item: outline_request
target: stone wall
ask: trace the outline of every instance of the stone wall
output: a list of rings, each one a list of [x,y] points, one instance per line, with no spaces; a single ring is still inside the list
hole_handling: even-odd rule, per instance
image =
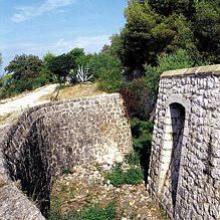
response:
[[[220,65],[209,66],[166,72],[161,76],[156,110],[156,114],[152,145],[152,152],[150,166],[149,183],[148,187],[150,192],[162,205],[172,219],[181,220],[191,219],[202,220],[212,220],[220,218]]]
[[[0,176],[2,180],[2,187],[0,187],[0,216],[10,216],[4,219],[44,219],[37,207],[29,200],[33,200],[45,217],[47,215],[49,207],[51,185],[54,177],[58,176],[75,165],[78,164],[95,162],[100,164],[111,165],[115,162],[119,162],[123,160],[124,155],[131,152],[132,146],[130,126],[122,100],[118,93],[109,95],[103,95],[92,98],[47,104],[33,108],[24,113],[18,120],[1,139],[0,146]],[[1,199],[5,195],[9,197],[5,200]],[[19,184],[21,189],[17,189]],[[23,195],[22,190],[27,195]]]

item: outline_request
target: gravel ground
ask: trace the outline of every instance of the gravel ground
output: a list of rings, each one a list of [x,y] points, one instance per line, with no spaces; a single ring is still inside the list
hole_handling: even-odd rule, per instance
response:
[[[52,200],[52,209],[55,207],[59,207],[59,212],[63,214],[71,212],[77,212],[84,208],[90,205],[97,204],[104,208],[108,204],[113,201],[116,203],[116,209],[117,215],[116,219],[128,220],[132,219],[143,220],[165,220],[166,218],[152,200],[146,190],[144,183],[137,185],[123,185],[117,188],[112,185],[103,177],[103,173],[100,169],[95,166],[89,165],[84,166],[77,166],[71,170],[71,174],[65,174],[54,183],[51,196]]]

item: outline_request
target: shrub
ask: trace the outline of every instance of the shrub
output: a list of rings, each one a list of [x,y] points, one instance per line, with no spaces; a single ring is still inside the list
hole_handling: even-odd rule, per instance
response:
[[[119,91],[123,83],[122,74],[122,67],[120,62],[116,57],[110,56],[110,55],[102,53],[98,55],[94,55],[91,59],[88,65],[89,68],[94,77],[98,82],[99,88],[107,92],[115,92]]]
[[[195,66],[195,64],[191,58],[185,50],[179,49],[176,53],[168,55],[162,55],[158,57],[158,66],[150,66],[152,65],[145,66],[146,73],[145,80],[146,86],[151,92],[152,97],[156,99],[159,82],[160,76],[164,71],[179,69],[183,68],[187,68]],[[197,63],[200,65],[203,63]]]
[[[57,211],[50,214],[49,219],[50,220],[91,220],[111,220],[115,219],[116,215],[116,207],[114,202],[112,202],[107,205],[107,206],[103,208],[98,205],[94,205],[83,209],[78,213],[69,213],[63,216],[57,212]]]
[[[133,139],[133,145],[134,149],[137,153],[144,149],[148,148],[149,149],[151,145],[152,135],[153,127],[153,123],[149,121],[144,121],[137,118],[132,118],[131,121],[131,127]]]
[[[72,171],[68,169],[64,169],[62,173],[66,175],[68,174],[72,174]]]
[[[129,164],[130,165],[134,165],[139,166],[140,164],[140,157],[138,153],[138,152],[135,151],[135,152],[129,154],[125,156],[125,162]]]
[[[144,119],[149,118],[149,117],[154,105],[154,100],[152,99],[150,90],[147,88],[145,79],[143,76],[142,78],[136,79],[131,82],[124,84],[120,91],[120,92],[122,96],[125,101],[125,103],[128,113],[130,117],[136,117]]]
[[[126,184],[134,185],[142,183],[143,179],[144,178],[143,173],[140,167],[135,167],[128,169],[124,174],[124,180]]]
[[[111,171],[106,174],[106,179],[110,180],[110,182],[113,186],[118,187],[124,184],[136,185],[141,183],[142,182],[144,177],[141,168],[138,166],[136,166],[132,167],[125,171],[122,170],[121,165],[122,164],[117,164],[117,166],[111,170]]]
[[[145,181],[147,181],[148,171],[150,159],[151,151],[151,144],[153,127],[153,123],[149,121],[144,121],[137,118],[132,118],[131,123],[131,127],[133,139],[133,147],[137,155],[139,155],[140,162],[141,166],[144,171],[144,177]]]

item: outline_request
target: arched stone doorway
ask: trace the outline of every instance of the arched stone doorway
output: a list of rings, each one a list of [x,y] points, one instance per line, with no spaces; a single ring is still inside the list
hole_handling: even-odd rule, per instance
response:
[[[161,154],[161,164],[159,181],[159,188],[160,194],[167,190],[171,193],[170,198],[171,196],[173,212],[175,209],[177,193],[178,183],[180,168],[180,164],[182,149],[182,145],[184,129],[185,121],[185,109],[182,104],[176,103],[171,103],[168,108],[165,119],[164,136],[163,144]]]

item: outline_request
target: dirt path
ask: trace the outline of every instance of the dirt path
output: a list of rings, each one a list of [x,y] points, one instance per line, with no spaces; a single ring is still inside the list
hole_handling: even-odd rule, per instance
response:
[[[31,107],[48,102],[50,100],[40,100],[41,97],[48,94],[52,94],[55,90],[57,86],[57,84],[51,84],[53,85],[48,85],[40,88],[21,97],[16,98],[12,99],[5,100],[1,100],[0,105],[0,116],[4,116],[13,112],[15,112],[20,111],[29,107]]]

